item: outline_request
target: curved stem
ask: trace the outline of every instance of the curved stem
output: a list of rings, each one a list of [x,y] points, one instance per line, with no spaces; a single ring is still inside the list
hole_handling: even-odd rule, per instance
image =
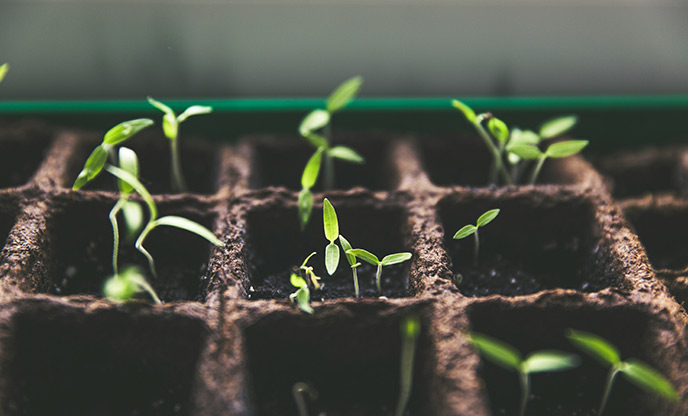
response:
[[[186,191],[186,184],[183,176],[179,154],[178,143],[179,139],[173,139],[170,144],[171,148],[171,177],[172,181],[171,185],[173,191],[180,193]]]
[[[608,374],[607,380],[605,385],[605,389],[597,415],[601,416],[606,406],[611,392],[611,388],[615,377],[618,373],[619,369],[617,365],[613,365]]]
[[[116,217],[119,212],[127,201],[125,197],[121,197],[113,207],[109,214],[109,218],[112,226],[113,234],[113,247],[112,262],[114,275],[117,276],[118,274],[118,264],[119,240],[119,230],[117,221]]]
[[[360,298],[359,286],[357,274],[357,269],[356,267],[352,267],[353,277],[353,281],[354,285],[355,293],[356,298]]]
[[[380,294],[382,293],[381,288],[381,279],[382,263],[378,263],[378,265],[376,273],[376,283],[377,289]]]
[[[544,163],[547,158],[547,156],[543,154],[538,160],[535,168],[532,173],[529,184],[534,185],[541,169]]]
[[[519,416],[525,416],[527,402],[530,394],[530,381],[529,374],[525,372],[521,372],[520,375],[522,393]]]
[[[135,243],[135,248],[140,252],[147,258],[151,272],[154,277],[158,277],[155,270],[155,263],[152,255],[142,246],[147,236],[155,227],[155,222],[151,220],[146,226],[138,238]]]

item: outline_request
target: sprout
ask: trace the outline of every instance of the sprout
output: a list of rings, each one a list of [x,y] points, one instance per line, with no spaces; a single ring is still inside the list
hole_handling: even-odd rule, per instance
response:
[[[295,292],[289,296],[290,301],[296,302],[301,310],[311,315],[314,311],[310,304],[310,291],[307,284],[306,280],[297,274],[292,272],[290,279],[291,285],[299,289]]]
[[[164,104],[148,96],[148,102],[155,107],[164,113],[162,126],[165,136],[170,140],[171,160],[171,185],[174,192],[186,192],[186,185],[182,171],[178,147],[179,125],[189,117],[196,115],[208,114],[213,111],[212,107],[195,105],[189,107],[181,114],[178,117],[171,108]]]
[[[564,158],[579,153],[589,142],[586,140],[571,140],[555,143],[550,145],[544,153],[536,145],[526,144],[510,146],[508,150],[512,153],[523,159],[530,160],[537,160],[537,164],[532,173],[529,183],[531,185],[535,184],[538,175],[544,163],[547,158]]]
[[[474,332],[468,336],[480,353],[490,361],[508,370],[518,372],[522,392],[519,416],[524,416],[528,399],[530,394],[530,375],[534,373],[564,371],[577,367],[580,361],[578,356],[554,350],[548,350],[533,352],[524,360],[515,348],[503,342],[480,333]]]
[[[403,319],[401,323],[401,329],[402,343],[401,352],[400,375],[400,393],[395,412],[395,416],[402,416],[409,401],[413,379],[413,366],[417,339],[420,334],[421,327],[419,317],[412,315]]]
[[[6,75],[9,70],[9,65],[10,64],[6,63],[2,65],[0,65],[0,82],[2,82]]]
[[[116,301],[128,301],[138,293],[147,292],[156,303],[162,303],[154,290],[146,280],[140,268],[136,266],[130,266],[125,268],[119,273],[117,273],[108,279],[105,284],[103,290],[106,297]]]
[[[316,275],[313,271],[313,267],[307,265],[309,259],[317,253],[313,251],[303,262],[299,269],[305,273],[307,283],[311,282],[313,286],[316,290],[321,288],[319,281],[322,279]]]
[[[339,237],[338,221],[334,208],[327,198],[325,198],[323,204],[323,218],[325,238],[330,242],[325,249],[325,263],[326,269],[329,275],[333,275],[338,266],[340,257],[339,247],[334,243]]]
[[[408,252],[404,252],[387,255],[380,261],[377,256],[364,249],[348,249],[346,253],[354,256],[372,265],[377,266],[376,279],[376,286],[379,293],[382,293],[381,286],[381,275],[383,266],[398,264],[406,261],[412,258],[412,254]]]
[[[636,359],[629,359],[621,362],[620,354],[617,348],[607,340],[595,334],[569,329],[567,332],[567,336],[571,343],[604,365],[610,366],[600,406],[597,415],[601,415],[606,406],[616,374],[622,373],[630,381],[637,386],[645,390],[659,395],[671,401],[677,401],[679,397],[674,387],[664,376],[646,364]]]
[[[341,235],[339,235],[340,244],[344,252],[348,262],[352,270],[354,287],[355,294],[356,298],[360,298],[359,284],[357,274],[357,268],[362,264],[356,261],[356,257],[347,251],[352,249],[351,245],[345,237]]]
[[[308,416],[307,408],[306,403],[306,396],[311,400],[316,400],[318,397],[318,393],[312,385],[308,383],[300,382],[296,382],[292,387],[292,394],[295,402],[297,406],[299,416]]]
[[[479,234],[478,232],[479,228],[484,226],[493,221],[497,217],[500,212],[500,209],[492,209],[482,214],[478,219],[475,225],[466,225],[456,232],[452,239],[462,239],[474,234],[474,266],[478,266],[479,252]]]

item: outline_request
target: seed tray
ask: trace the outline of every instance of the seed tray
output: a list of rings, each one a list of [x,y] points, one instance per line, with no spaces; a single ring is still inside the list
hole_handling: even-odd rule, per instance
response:
[[[113,183],[105,175],[82,191],[71,191],[73,180],[102,133],[64,129],[28,122],[5,123],[0,134],[3,173],[0,192],[0,240],[5,242],[0,259],[0,407],[6,415],[297,415],[290,388],[297,381],[312,382],[321,395],[309,406],[312,415],[393,415],[398,389],[400,349],[399,322],[411,313],[422,319],[408,415],[515,415],[519,389],[516,376],[481,360],[464,333],[475,329],[511,343],[524,353],[549,347],[572,351],[563,334],[568,327],[603,334],[620,348],[624,357],[637,357],[657,368],[673,382],[682,398],[678,405],[665,402],[619,379],[609,401],[609,415],[683,415],[688,413],[687,317],[681,305],[688,293],[682,249],[664,264],[664,240],[652,233],[660,226],[669,234],[680,231],[681,215],[688,215],[683,194],[648,185],[642,197],[617,194],[610,184],[620,176],[602,157],[592,165],[579,156],[547,162],[540,186],[483,187],[485,150],[468,145],[476,138],[463,137],[465,146],[447,138],[377,132],[336,136],[334,141],[357,148],[368,161],[363,167],[339,166],[340,188],[324,193],[316,188],[312,220],[303,232],[299,231],[296,205],[300,172],[311,151],[299,138],[247,136],[236,145],[185,138],[182,163],[192,181],[190,193],[174,195],[166,187],[167,160],[162,133],[147,131],[127,144],[141,156],[143,177],[162,212],[184,215],[209,227],[227,246],[216,248],[198,237],[157,229],[148,244],[159,265],[159,277],[149,279],[165,303],[157,306],[143,299],[120,305],[100,298],[100,288],[110,269],[111,237],[107,213],[117,199]],[[303,314],[289,299],[289,273],[313,250],[315,271],[323,274],[322,200],[326,195],[337,209],[341,231],[355,247],[364,246],[376,253],[413,252],[412,261],[384,269],[382,298],[375,294],[371,268],[361,266],[362,299],[354,299],[350,275],[344,266],[332,277],[324,276],[325,289],[312,293],[314,316]],[[586,358],[574,372],[534,376],[528,415],[595,415],[606,369]],[[502,208],[502,214],[483,232],[480,266],[471,266],[472,243],[451,239],[454,232],[489,208]],[[121,263],[146,264],[139,254],[123,247]]]

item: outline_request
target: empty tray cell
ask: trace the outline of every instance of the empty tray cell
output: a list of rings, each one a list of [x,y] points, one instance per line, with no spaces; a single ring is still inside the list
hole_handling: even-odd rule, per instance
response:
[[[531,393],[527,406],[527,415],[558,416],[595,416],[601,401],[609,368],[574,346],[566,337],[566,329],[574,329],[602,336],[618,348],[622,360],[633,358],[643,361],[667,376],[671,370],[670,359],[676,360],[678,353],[670,336],[663,336],[662,322],[654,319],[651,313],[632,307],[587,307],[574,301],[559,301],[555,303],[540,302],[536,305],[528,303],[510,305],[496,302],[472,304],[468,310],[472,330],[492,337],[515,347],[523,358],[536,351],[547,350],[558,350],[580,356],[580,364],[577,368],[561,372],[531,374]],[[635,386],[624,375],[617,375],[604,415],[634,415],[661,416],[678,413],[673,405]],[[517,373],[502,368],[481,356],[481,375],[485,382],[493,415],[516,415],[521,401],[521,390]]]
[[[160,134],[154,134],[149,132],[138,135],[125,142],[122,146],[130,148],[135,151],[138,157],[140,166],[139,176],[141,181],[152,194],[168,194],[173,193],[171,185],[171,168],[169,139]],[[217,180],[220,164],[220,154],[218,146],[193,138],[180,137],[179,150],[183,175],[189,192],[206,195],[215,193],[218,187]],[[80,142],[69,163],[68,174],[69,182],[66,186],[71,187],[93,149],[99,144],[102,138],[96,140],[84,140]],[[116,182],[113,176],[106,172],[102,172],[99,177],[85,186],[83,190],[94,190],[117,191]]]
[[[685,163],[686,148],[671,147],[662,149],[654,148],[649,148],[638,150],[621,152],[616,154],[595,158],[594,164],[609,180],[613,196],[620,198],[634,197],[650,193],[666,192],[677,193],[685,193],[688,188]]]
[[[285,299],[296,290],[290,283],[290,274],[297,270],[309,253],[316,252],[308,264],[314,267],[315,274],[321,277],[322,290],[311,290],[311,300],[318,300],[355,296],[352,272],[340,246],[340,264],[333,276],[328,276],[324,266],[324,251],[328,242],[324,236],[321,202],[314,208],[308,225],[304,232],[300,231],[296,207],[294,202],[282,204],[267,204],[249,211],[247,219],[247,249],[246,256],[249,266],[249,281],[245,282],[250,299]],[[373,201],[354,198],[332,202],[337,214],[340,233],[349,241],[353,248],[364,248],[381,258],[387,254],[408,251],[411,245],[406,243],[407,221],[404,210],[396,205],[385,205]],[[408,296],[410,261],[383,267],[381,278],[382,295],[391,298]],[[376,267],[362,261],[357,271],[361,297],[376,297],[381,295],[377,292],[375,281]]]
[[[51,307],[42,307],[35,303],[13,317],[12,336],[4,353],[2,362],[8,382],[3,414],[28,416],[52,414],[79,415],[189,415],[190,397],[195,369],[204,341],[204,324],[200,321],[184,317],[164,315],[152,316],[138,313],[135,318],[124,313],[105,309],[88,315],[82,311]]]
[[[23,185],[30,181],[47,154],[52,137],[46,130],[23,123],[5,130],[0,135],[0,188],[14,187]]]
[[[296,190],[301,190],[301,177],[306,164],[316,150],[305,138],[299,139],[284,137],[270,137],[250,141],[253,147],[252,170],[249,180],[250,187],[254,189],[272,186],[280,186]],[[348,189],[359,186],[374,190],[384,190],[392,188],[397,181],[390,158],[390,143],[384,136],[367,135],[336,136],[333,146],[344,145],[353,149],[366,160],[363,164],[354,163],[334,158],[334,189]],[[320,172],[314,191],[322,190],[325,174],[324,154]]]
[[[247,369],[251,380],[252,400],[256,416],[298,415],[292,392],[294,384],[300,382],[310,384],[318,393],[317,400],[307,401],[309,414],[372,416],[393,415],[399,394],[401,345],[400,322],[407,313],[401,308],[393,311],[383,310],[384,306],[368,304],[350,308],[345,315],[338,310],[319,308],[317,319],[298,313],[272,313],[244,330]],[[431,376],[425,369],[431,367],[433,359],[426,321],[421,319],[421,332],[416,344],[412,389],[406,415],[434,415],[429,399]]]
[[[81,200],[71,201],[55,214],[49,224],[49,269],[51,277],[51,293],[62,295],[86,294],[100,297],[104,282],[113,272],[112,262],[113,234],[108,215],[115,203],[116,199],[92,198],[87,195]],[[192,233],[172,227],[161,226],[150,233],[144,245],[155,260],[157,277],[152,277],[147,261],[143,255],[134,248],[134,241],[123,236],[120,240],[119,265],[120,270],[129,265],[139,265],[145,273],[149,282],[163,301],[186,300],[204,301],[207,290],[207,266],[212,245],[206,240]],[[200,203],[171,203],[158,204],[159,218],[166,215],[178,215],[197,222],[212,230],[213,217],[207,205]],[[118,217],[121,235],[125,234],[123,219]],[[140,296],[148,300],[148,294]]]
[[[442,200],[438,206],[445,233],[444,242],[453,264],[453,271],[460,281],[459,289],[466,296],[485,296],[496,294],[511,296],[527,294],[553,288],[569,288],[587,291],[597,291],[616,283],[617,273],[611,247],[610,237],[601,234],[602,227],[596,220],[594,202],[584,197],[561,193],[544,194],[538,193],[516,192],[503,197],[487,194],[478,197],[452,195]],[[485,212],[492,209],[501,209],[500,214],[490,223],[478,229],[479,239],[479,249],[477,265],[474,256],[475,240],[473,236],[458,240],[452,239],[456,232],[467,224],[475,225],[478,218]]]

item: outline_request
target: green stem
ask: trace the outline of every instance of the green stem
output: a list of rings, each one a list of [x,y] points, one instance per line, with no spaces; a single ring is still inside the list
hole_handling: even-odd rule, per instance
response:
[[[473,258],[474,267],[478,267],[479,253],[479,238],[478,227],[476,227],[474,234],[474,260]]]
[[[299,416],[308,416],[308,414],[305,396],[307,393],[313,401],[317,397],[317,393],[307,384],[302,382],[298,382],[293,385],[292,390],[292,394],[297,407]]]
[[[547,156],[543,154],[538,160],[535,168],[532,173],[529,184],[534,185],[541,169],[544,163],[547,158]]]
[[[376,274],[376,284],[378,292],[379,293],[381,294],[382,293],[381,288],[381,279],[382,263],[378,263]]]
[[[118,225],[116,217],[119,212],[126,202],[126,198],[121,197],[113,207],[109,214],[109,218],[112,226],[113,234],[113,250],[112,259],[113,271],[114,275],[118,276],[118,265],[119,231]]]
[[[519,416],[525,416],[526,410],[527,401],[530,394],[530,381],[528,373],[522,371],[520,374],[522,393]]]
[[[484,128],[481,123],[484,118],[479,116],[474,125],[476,129],[491,153],[493,158],[493,164],[490,170],[489,184],[497,184],[497,176],[500,172],[503,178],[503,179],[507,185],[513,184],[513,182],[502,162],[502,157],[499,150],[495,145],[490,136]]]
[[[416,339],[405,336],[402,346],[400,376],[400,393],[396,409],[395,416],[402,416],[410,398],[411,389],[413,380],[413,368],[416,345]]]
[[[611,388],[615,377],[618,373],[619,369],[618,365],[613,365],[608,374],[607,380],[606,382],[605,389],[597,415],[601,416],[606,406],[611,392]]]
[[[155,221],[150,221],[139,236],[135,243],[135,248],[140,252],[147,258],[149,265],[150,270],[153,276],[157,277],[155,269],[155,263],[152,255],[142,246],[149,233],[154,229],[156,225]]]
[[[354,285],[355,293],[356,298],[360,298],[359,286],[357,274],[357,269],[356,267],[352,267],[353,277],[353,281]]]
[[[171,184],[173,192],[181,193],[186,191],[186,184],[182,173],[181,162],[180,162],[178,145],[179,139],[173,139],[170,144],[171,152],[171,176],[172,180]]]

